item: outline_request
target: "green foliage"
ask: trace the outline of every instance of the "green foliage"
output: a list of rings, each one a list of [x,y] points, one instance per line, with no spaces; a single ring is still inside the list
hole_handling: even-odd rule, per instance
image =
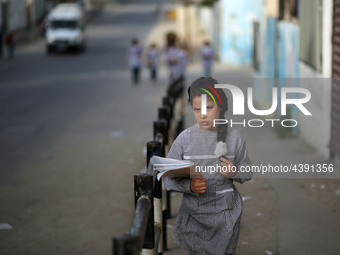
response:
[[[219,0],[202,0],[200,3],[201,6],[207,7],[211,7],[215,4],[213,3]]]

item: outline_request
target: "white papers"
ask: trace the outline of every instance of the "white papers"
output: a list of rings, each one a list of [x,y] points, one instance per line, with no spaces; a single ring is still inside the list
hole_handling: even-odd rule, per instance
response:
[[[242,196],[242,200],[245,201],[250,200],[253,198],[250,196]]]
[[[191,173],[194,168],[194,163],[188,160],[178,160],[161,157],[157,156],[153,156],[150,160],[150,164],[153,168],[153,170],[156,170],[160,172],[157,176],[158,181],[162,176],[183,177],[190,177]]]
[[[13,229],[13,227],[7,223],[0,223],[0,228],[1,230],[6,229]]]

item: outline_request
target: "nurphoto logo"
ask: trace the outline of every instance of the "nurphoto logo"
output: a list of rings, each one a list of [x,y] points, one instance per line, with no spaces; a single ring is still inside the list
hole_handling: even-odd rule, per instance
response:
[[[287,87],[283,88],[280,88],[280,102],[281,116],[287,116],[287,105],[295,105],[305,116],[313,116],[304,105],[306,103],[310,101],[311,97],[310,91],[304,88],[296,88]],[[270,122],[273,128],[277,121],[284,127],[294,127],[298,125],[297,119],[251,119],[247,121],[245,119],[241,122],[236,122],[231,119],[229,122],[227,119],[214,119],[214,127],[217,125],[230,123],[231,126],[236,125],[242,125],[245,127],[247,123],[249,127],[262,127],[265,122]],[[240,88],[231,84],[215,84],[215,88],[227,89],[231,92],[233,99],[233,115],[245,115],[245,96]],[[247,90],[247,105],[250,112],[258,116],[264,116],[272,114],[277,110],[279,93],[276,87],[272,88],[272,106],[268,109],[255,109],[253,102],[253,90],[250,86]],[[202,94],[202,114],[206,114],[207,102],[207,94]],[[216,100],[213,94],[203,88],[199,88],[204,91],[209,95],[216,105]],[[222,102],[215,89],[208,85],[207,85],[213,92],[222,105]],[[293,94],[303,96],[299,98],[290,98],[287,96]]]

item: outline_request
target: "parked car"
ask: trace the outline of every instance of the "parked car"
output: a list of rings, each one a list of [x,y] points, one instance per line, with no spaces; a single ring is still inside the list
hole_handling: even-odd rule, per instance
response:
[[[82,9],[76,4],[59,4],[53,9],[51,11],[48,16],[46,30],[46,48],[47,54],[55,50],[58,51],[65,51],[69,49],[85,50],[86,46],[85,23],[85,16]]]

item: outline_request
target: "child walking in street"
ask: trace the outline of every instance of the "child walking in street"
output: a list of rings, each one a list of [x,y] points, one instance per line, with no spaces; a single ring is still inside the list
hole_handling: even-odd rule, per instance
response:
[[[159,52],[158,52],[156,44],[151,44],[149,51],[148,49],[147,58],[147,63],[150,70],[150,78],[153,83],[156,83],[157,79],[157,72],[159,61]]]
[[[8,51],[8,58],[10,59],[14,57],[16,44],[16,40],[15,36],[13,32],[9,32],[6,39],[6,43]]]
[[[179,73],[179,77],[183,78],[185,81],[186,73],[186,68],[188,64],[188,56],[185,45],[184,43],[180,43],[178,47],[178,55]]]
[[[209,41],[206,41],[201,49],[201,57],[204,74],[205,77],[207,77],[211,76],[212,62],[213,62],[214,52],[213,48],[211,47]]]
[[[203,77],[194,81],[188,89],[189,101],[192,107],[194,116],[197,123],[183,131],[176,139],[172,145],[167,157],[180,160],[190,160],[195,164],[195,168],[214,167],[221,170],[217,171],[202,171],[201,177],[164,177],[163,181],[166,189],[183,193],[182,202],[177,218],[174,234],[175,241],[191,255],[226,255],[235,254],[240,228],[240,222],[242,210],[242,198],[232,181],[242,183],[251,179],[253,173],[243,173],[239,170],[241,166],[247,166],[251,164],[249,159],[245,141],[237,130],[225,124],[214,126],[214,119],[225,119],[225,114],[228,109],[228,100],[223,90],[213,88],[218,82],[210,77]]]
[[[139,83],[140,79],[141,60],[142,54],[142,48],[139,44],[139,43],[138,39],[133,39],[131,43],[131,46],[129,47],[127,55],[129,64],[131,69],[131,77],[134,84],[136,85]]]
[[[169,82],[171,83],[175,81],[179,78],[179,59],[178,50],[174,43],[169,46],[169,47],[166,51],[166,56],[165,56],[167,64],[169,71]]]

